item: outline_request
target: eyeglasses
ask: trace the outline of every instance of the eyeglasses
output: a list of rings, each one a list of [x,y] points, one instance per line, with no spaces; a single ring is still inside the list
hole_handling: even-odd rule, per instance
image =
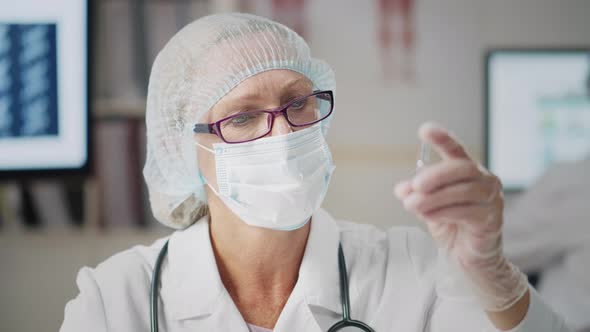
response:
[[[212,123],[204,124],[195,124],[193,131],[196,133],[204,133],[218,135],[225,143],[240,143],[252,141],[265,136],[272,131],[275,118],[282,114],[291,127],[302,129],[324,120],[331,115],[333,108],[333,91],[325,90],[327,91],[316,91],[309,95],[297,98],[275,109],[246,111],[237,113]]]

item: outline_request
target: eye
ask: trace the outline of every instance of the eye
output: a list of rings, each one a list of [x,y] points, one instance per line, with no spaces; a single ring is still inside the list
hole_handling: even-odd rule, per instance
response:
[[[226,120],[224,123],[227,126],[240,127],[253,126],[257,126],[261,124],[261,121],[265,121],[264,113],[256,112],[251,112],[249,113],[240,114]]]
[[[295,102],[291,104],[290,108],[297,110],[304,108],[306,104],[307,98],[300,100]]]
[[[240,115],[232,118],[230,119],[230,123],[233,125],[242,125],[246,123],[253,118],[254,118],[254,115],[244,114],[245,115]]]

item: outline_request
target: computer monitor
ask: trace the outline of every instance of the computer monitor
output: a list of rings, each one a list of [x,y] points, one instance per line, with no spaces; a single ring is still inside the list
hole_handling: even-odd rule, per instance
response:
[[[486,166],[494,173],[499,176],[507,190],[524,190],[535,181],[552,163],[562,161],[574,161],[590,157],[590,47],[575,49],[497,49],[489,51],[485,58],[485,116]]]
[[[83,172],[88,169],[89,159],[88,35],[89,21],[88,1],[84,0],[18,0],[2,6],[0,13],[0,176],[4,178],[21,175],[46,175]]]

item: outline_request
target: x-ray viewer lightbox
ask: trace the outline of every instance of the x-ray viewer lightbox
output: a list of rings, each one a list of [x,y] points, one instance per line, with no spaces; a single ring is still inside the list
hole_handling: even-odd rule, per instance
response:
[[[495,50],[488,53],[486,64],[486,131],[487,151],[486,155],[487,167],[502,179],[505,188],[515,190],[524,189],[534,182],[552,163],[572,161],[590,158],[590,48],[588,49],[529,49]]]
[[[89,158],[88,143],[88,73],[87,66],[88,34],[88,13],[87,2],[82,0],[20,0],[16,1],[0,0],[0,175],[18,173],[31,174],[45,172],[79,171],[87,168]]]

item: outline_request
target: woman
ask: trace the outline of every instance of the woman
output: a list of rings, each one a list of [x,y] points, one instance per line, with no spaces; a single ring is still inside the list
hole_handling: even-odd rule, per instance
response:
[[[566,331],[562,321],[546,307],[521,273],[501,255],[502,196],[498,179],[469,159],[462,148],[445,130],[431,125],[422,127],[419,135],[443,156],[443,162],[423,168],[416,177],[398,184],[394,190],[407,209],[422,217],[443,254],[439,256],[429,237],[415,228],[394,228],[385,233],[367,225],[334,221],[320,206],[327,189],[334,166],[324,137],[333,112],[334,75],[327,64],[311,58],[306,43],[287,27],[259,17],[242,14],[220,14],[199,19],[176,34],[156,58],[150,79],[147,108],[148,155],[144,171],[154,215],[163,223],[180,230],[148,247],[138,246],[110,258],[95,269],[83,268],[76,279],[81,293],[67,304],[62,331],[145,331],[159,327],[167,331],[326,331],[348,314],[359,321],[346,330],[405,331]]]

